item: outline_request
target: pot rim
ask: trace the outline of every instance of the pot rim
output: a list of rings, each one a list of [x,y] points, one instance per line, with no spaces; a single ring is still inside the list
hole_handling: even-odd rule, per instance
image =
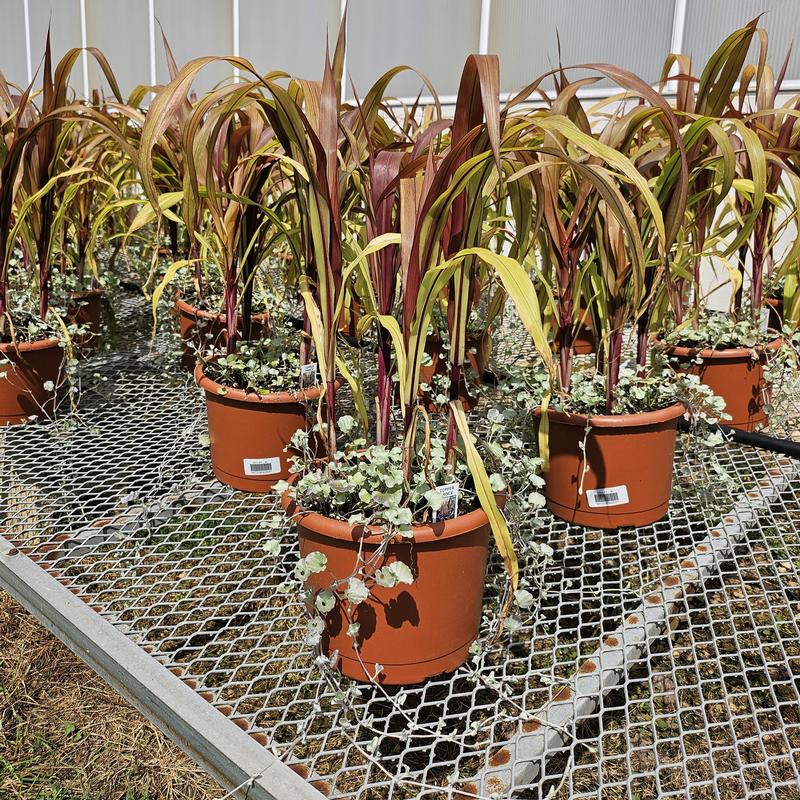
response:
[[[99,286],[98,288],[70,291],[70,299],[76,300],[79,299],[97,296],[102,296],[106,290]]]
[[[260,395],[254,392],[247,393],[243,390],[222,385],[205,375],[202,362],[198,362],[195,367],[194,376],[196,384],[210,395],[245,403],[273,405],[292,403],[299,403],[317,400],[325,389],[324,385],[319,385],[308,389],[300,390],[296,393],[286,392],[275,392],[265,395]],[[224,396],[217,391],[222,387],[226,390]],[[337,379],[337,388],[340,383]]]
[[[584,427],[588,419],[590,427],[615,428],[624,428],[643,427],[660,424],[674,420],[682,416],[687,410],[685,403],[679,401],[665,408],[631,414],[607,415],[596,415],[574,412],[570,413],[548,408],[547,413],[550,420],[565,424]],[[542,412],[541,407],[534,409],[535,416],[540,417]]]
[[[765,344],[759,344],[752,348],[735,348],[721,349],[690,347],[660,344],[666,355],[673,355],[680,358],[688,357],[693,358],[699,356],[704,359],[711,360],[726,360],[746,357],[751,359],[753,351],[760,352],[779,349],[783,342],[783,336],[779,336]]]
[[[15,343],[11,342],[5,343],[0,343],[0,353],[19,352],[25,352],[56,348],[60,348],[60,340],[56,338],[48,338],[31,342],[21,342]]]
[[[379,526],[371,526],[353,525],[343,520],[331,518],[317,512],[307,511],[298,508],[296,501],[290,498],[287,490],[281,497],[281,503],[284,510],[293,520],[312,532],[326,538],[353,543],[359,541],[378,544],[382,541],[383,535]],[[488,517],[482,508],[479,508],[449,520],[433,523],[412,523],[413,537],[406,538],[399,535],[393,538],[393,543],[412,542],[416,544],[439,542],[473,532],[490,523]],[[289,479],[290,484],[297,479],[295,475]]]
[[[203,319],[221,322],[225,322],[225,314],[221,311],[216,313],[205,310],[191,304],[182,299],[179,289],[175,295],[175,304],[179,311],[186,313],[188,315]],[[261,312],[252,314],[252,321],[262,321],[268,318],[267,312]]]

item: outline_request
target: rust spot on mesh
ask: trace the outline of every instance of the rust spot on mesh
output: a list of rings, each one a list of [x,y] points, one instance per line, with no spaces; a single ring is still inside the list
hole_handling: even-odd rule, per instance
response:
[[[711,532],[711,536],[714,538],[719,538],[722,536],[722,532],[717,530],[715,530]]]
[[[706,545],[702,544],[697,547],[697,551],[701,553],[705,553],[709,551],[709,547]]]
[[[238,726],[241,730],[247,731],[249,727],[248,722],[243,718],[237,718],[233,720],[234,724]]]
[[[571,700],[573,696],[572,690],[566,686],[562,686],[552,697],[552,702],[562,702]]]
[[[724,522],[728,524],[732,524],[736,522],[736,521],[735,517],[729,516],[725,516],[723,519]]]
[[[498,793],[506,791],[507,787],[503,781],[497,777],[494,776],[487,778],[486,785],[487,788],[490,793],[496,792]]]
[[[91,524],[91,527],[96,528],[102,528],[108,524],[112,523],[115,520],[112,518],[105,518],[97,520]]]
[[[604,643],[607,647],[614,648],[619,647],[620,643],[618,637],[614,636],[609,636],[605,639]]]
[[[73,587],[69,588],[69,591],[75,595],[79,595],[80,593],[80,589],[76,587]]]
[[[461,791],[456,791],[453,796],[453,800],[474,800],[473,795],[478,795],[478,786],[474,783],[470,782],[463,785]]]
[[[326,796],[329,796],[331,792],[331,785],[325,781],[320,780],[316,781],[312,781],[310,785]]]
[[[259,732],[254,732],[249,734],[256,742],[262,746],[266,747],[269,741],[267,736],[263,733]]]
[[[541,727],[541,723],[538,719],[534,719],[525,722],[522,724],[522,728],[523,732],[530,733],[534,732]]]
[[[634,625],[639,624],[640,620],[639,616],[635,614],[628,615],[627,622],[630,624]]]
[[[183,679],[183,682],[190,688],[194,690],[196,690],[198,686],[198,682],[196,680],[192,679]]]
[[[682,568],[691,569],[696,567],[696,562],[692,559],[686,559],[682,561],[681,560],[680,565]]]
[[[179,667],[175,666],[170,668],[170,672],[179,677],[183,674],[183,669]]]
[[[296,764],[294,765],[290,765],[291,769],[304,779],[307,779],[309,774],[309,769],[305,766],[301,764]]]
[[[680,579],[674,575],[670,575],[664,579],[663,584],[664,587],[669,588],[676,586],[680,583]]]
[[[153,647],[150,645],[144,645],[143,648],[144,651],[149,654],[153,652]]]
[[[212,692],[204,691],[199,693],[200,697],[210,703],[213,701],[214,697]]]
[[[93,604],[89,607],[96,612],[100,613],[103,611],[103,607],[97,604]]]
[[[510,760],[511,756],[509,751],[505,746],[490,756],[488,764],[492,767],[498,767],[507,764]]]
[[[654,605],[662,603],[662,597],[658,594],[650,594],[645,598],[647,602]]]
[[[222,705],[217,708],[221,713],[227,717],[231,716],[233,712],[233,708],[229,705]]]
[[[595,672],[597,669],[597,664],[593,661],[590,660],[583,663],[579,669],[579,672],[582,673],[587,674]]]

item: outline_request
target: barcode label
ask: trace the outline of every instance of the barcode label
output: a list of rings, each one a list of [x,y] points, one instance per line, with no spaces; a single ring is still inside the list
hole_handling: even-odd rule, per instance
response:
[[[624,484],[620,486],[603,488],[604,489],[587,490],[586,494],[589,506],[594,508],[601,507],[624,505],[629,503],[629,498],[627,488]]]
[[[245,475],[261,476],[279,473],[281,470],[281,462],[279,456],[274,458],[254,459],[243,459]]]

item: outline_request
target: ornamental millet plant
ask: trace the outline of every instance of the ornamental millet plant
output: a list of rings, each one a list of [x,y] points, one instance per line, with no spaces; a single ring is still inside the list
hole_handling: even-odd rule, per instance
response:
[[[222,280],[227,353],[235,352],[238,333],[240,286],[242,291],[242,326],[246,339],[251,333],[253,283],[257,267],[263,260],[271,226],[283,224],[264,200],[270,189],[270,176],[281,158],[264,112],[267,104],[259,89],[285,73],[272,73],[257,81],[234,83],[208,93],[193,108],[189,117],[182,121],[180,147],[185,171],[182,191],[159,194],[156,171],[151,154],[157,143],[173,123],[176,110],[184,107],[188,89],[198,72],[211,61],[229,61],[250,74],[257,74],[247,60],[234,58],[218,59],[208,57],[193,60],[180,69],[170,83],[159,91],[147,115],[141,138],[139,165],[144,187],[154,213],[161,216],[170,205],[181,204],[194,259],[173,262],[153,296],[154,309],[162,292],[179,268],[200,258],[210,258],[219,266]]]
[[[71,127],[77,123],[69,120],[66,112],[70,73],[82,51],[78,48],[70,49],[56,65],[55,73],[52,72],[50,39],[48,31],[44,62],[39,114],[35,134],[24,151],[21,181],[19,216],[25,219],[36,254],[38,278],[39,314],[42,319],[46,317],[49,306],[49,290],[52,265],[51,256],[55,239],[66,211],[67,202],[59,204],[57,194],[62,191],[73,197],[76,187],[64,179],[85,171],[84,167],[68,167],[63,157],[69,143]],[[95,48],[86,48],[101,68],[116,98],[123,102],[115,77],[105,56]]]
[[[614,393],[619,376],[623,332],[626,325],[649,319],[655,299],[656,275],[665,271],[667,255],[678,230],[685,205],[687,172],[682,141],[674,115],[664,99],[633,74],[609,65],[584,65],[616,80],[633,97],[640,97],[652,105],[622,118],[628,127],[617,132],[613,118],[598,135],[592,132],[584,113],[574,96],[580,84],[569,84],[562,69],[557,82],[559,91],[551,111],[533,111],[515,120],[511,132],[523,142],[530,141],[528,154],[521,150],[522,170],[535,185],[531,195],[540,206],[535,217],[542,254],[543,282],[549,285],[557,323],[555,338],[560,363],[555,391],[570,395],[573,365],[572,343],[574,327],[582,314],[588,311],[602,336],[600,362],[606,374],[607,411],[612,414]],[[620,133],[624,145],[645,121],[653,117],[659,117],[669,143],[662,173],[656,176],[653,190],[634,163],[614,146]],[[637,332],[637,361],[643,370],[647,357],[647,322]],[[512,100],[512,105],[522,101],[543,82],[541,78]]]
[[[728,112],[734,122],[739,145],[737,163],[738,180],[733,184],[742,188],[737,192],[736,206],[741,218],[739,239],[748,235],[751,260],[749,278],[751,322],[758,326],[763,306],[764,283],[775,270],[773,249],[775,242],[787,232],[789,226],[797,222],[798,180],[797,147],[800,129],[797,123],[800,112],[800,100],[795,98],[782,108],[775,108],[775,103],[786,73],[790,52],[786,56],[776,77],[767,62],[767,35],[761,31],[758,65],[748,65],[741,74],[737,108]],[[740,247],[738,260],[739,282],[734,301],[734,315],[741,318],[748,241],[745,237]],[[788,264],[795,263],[800,256],[800,232],[796,234],[776,272],[786,271]],[[794,211],[781,223],[776,222],[779,208],[786,205]],[[755,108],[746,110],[748,92],[754,80]],[[781,198],[779,192],[789,190],[794,196],[787,205]]]

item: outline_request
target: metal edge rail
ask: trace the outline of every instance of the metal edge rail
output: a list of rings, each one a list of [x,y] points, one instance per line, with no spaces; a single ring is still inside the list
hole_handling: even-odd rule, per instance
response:
[[[21,553],[0,534],[0,585],[124,698],[155,725],[234,797],[250,800],[321,800],[322,794],[275,756],[217,710],[154,658],[149,655],[29,558]]]

